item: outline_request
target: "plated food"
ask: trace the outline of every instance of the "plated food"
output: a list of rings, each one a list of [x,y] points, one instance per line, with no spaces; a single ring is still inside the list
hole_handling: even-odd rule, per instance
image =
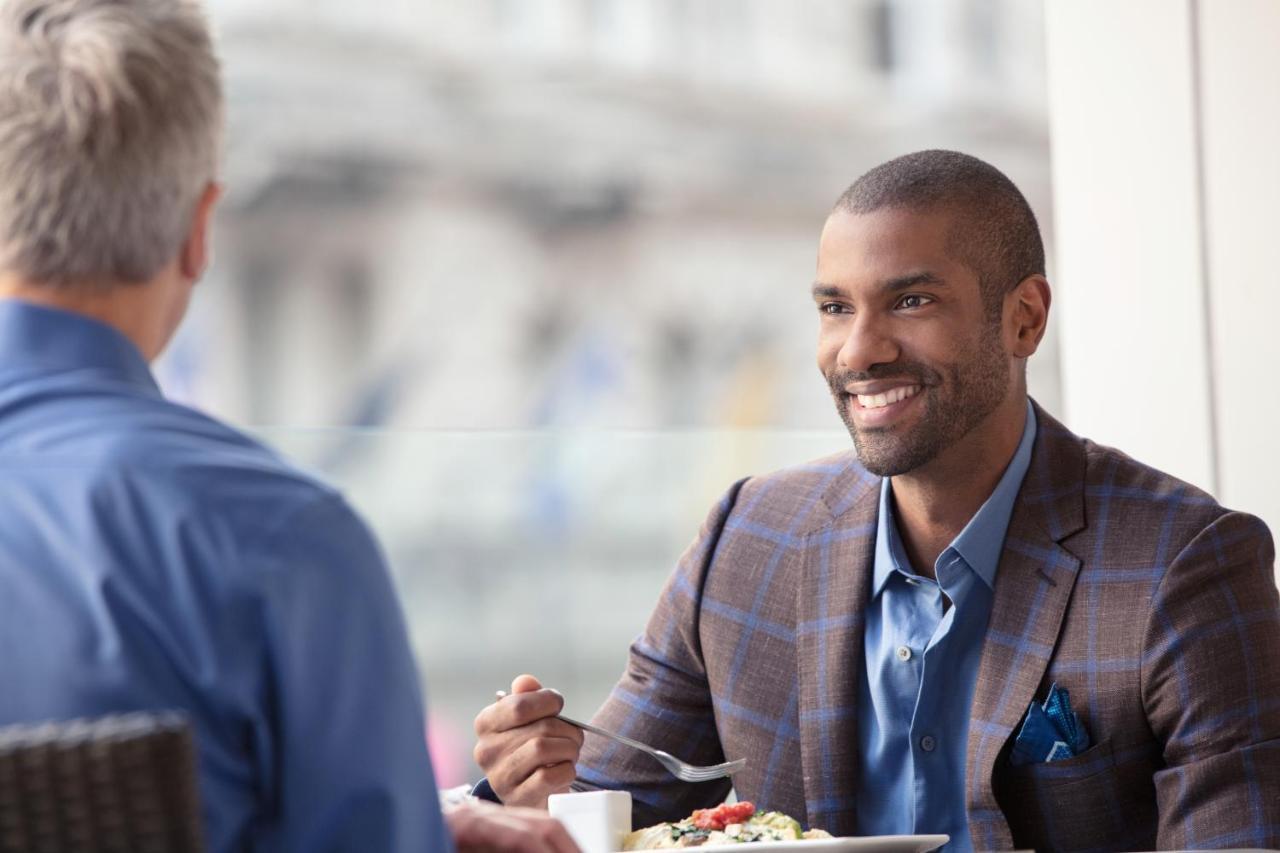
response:
[[[713,809],[696,810],[686,819],[671,823],[664,823],[638,830],[627,835],[623,841],[622,851],[692,847],[741,843],[791,841],[831,838],[830,834],[820,829],[804,830],[798,821],[780,812],[772,811],[758,813],[750,801],[731,804],[723,804]]]

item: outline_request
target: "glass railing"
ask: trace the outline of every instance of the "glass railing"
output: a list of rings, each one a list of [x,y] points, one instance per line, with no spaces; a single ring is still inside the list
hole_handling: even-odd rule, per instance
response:
[[[532,672],[565,694],[569,714],[587,718],[602,701],[624,666],[629,643],[640,632],[666,578],[717,499],[735,480],[849,448],[844,431],[586,431],[478,432],[257,429],[254,434],[341,489],[376,531],[392,567],[429,697],[433,752],[442,785],[473,779],[471,719],[519,672]]]

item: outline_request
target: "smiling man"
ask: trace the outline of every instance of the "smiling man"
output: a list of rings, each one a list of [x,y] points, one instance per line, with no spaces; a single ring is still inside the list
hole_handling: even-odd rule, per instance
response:
[[[839,835],[947,833],[951,849],[1125,849],[1280,846],[1280,618],[1270,533],[1258,519],[1222,508],[1207,493],[1075,435],[1027,398],[1026,364],[1043,338],[1051,301],[1038,225],[1022,194],[998,169],[965,154],[928,150],[890,161],[865,174],[840,197],[822,232],[813,294],[819,323],[818,362],[856,451],[739,482],[720,501],[672,576],[619,684],[594,721],[702,765],[745,756],[749,766],[732,781],[738,796]],[[562,786],[626,788],[635,796],[637,825],[676,818],[725,797],[729,780],[683,786],[645,755],[582,736],[553,718],[562,700],[527,676],[477,717],[477,757],[497,798],[535,806]]]

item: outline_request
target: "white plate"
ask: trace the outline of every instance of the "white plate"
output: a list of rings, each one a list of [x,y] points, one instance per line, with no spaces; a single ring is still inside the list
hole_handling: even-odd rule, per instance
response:
[[[925,853],[936,849],[949,841],[949,835],[913,835],[846,837],[790,841],[760,842],[708,845],[686,848],[691,853],[750,853],[754,850],[765,849],[772,853],[864,853]]]

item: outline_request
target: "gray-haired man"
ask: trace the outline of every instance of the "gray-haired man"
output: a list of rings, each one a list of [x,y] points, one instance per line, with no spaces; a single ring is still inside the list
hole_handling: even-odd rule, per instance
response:
[[[0,724],[160,708],[184,708],[195,724],[210,850],[415,851],[479,848],[565,853],[575,849],[561,826],[544,815],[484,807],[441,816],[423,735],[423,709],[401,615],[382,558],[368,531],[340,496],[233,429],[162,398],[147,367],[174,333],[207,260],[209,223],[220,192],[215,181],[223,110],[218,67],[203,17],[190,0],[0,0],[0,685]]]

